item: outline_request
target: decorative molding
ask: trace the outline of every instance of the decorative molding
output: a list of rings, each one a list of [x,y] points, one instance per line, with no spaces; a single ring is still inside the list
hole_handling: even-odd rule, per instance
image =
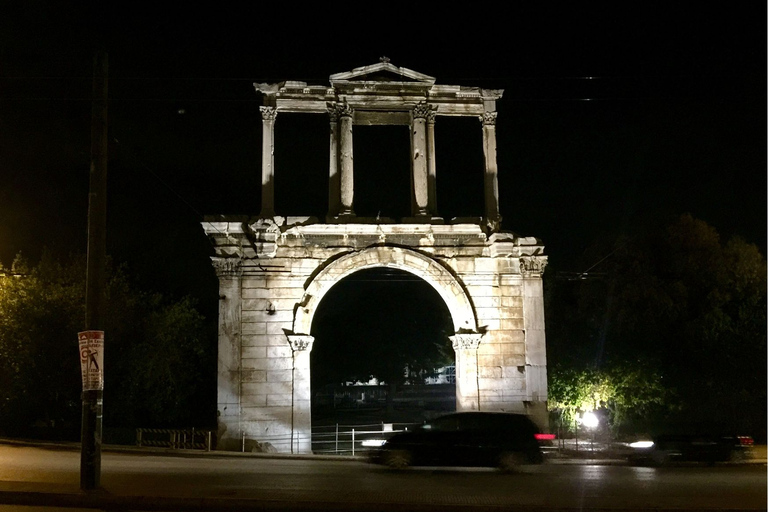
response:
[[[211,257],[212,264],[216,273],[217,277],[241,277],[243,272],[242,265],[242,258],[229,258]]]
[[[452,342],[453,350],[476,350],[478,347],[484,334],[480,333],[463,333],[448,337]]]
[[[275,121],[278,112],[277,109],[278,108],[266,106],[259,106],[263,122],[264,121]]]
[[[314,339],[314,337],[310,335],[296,334],[286,334],[286,336],[293,352],[311,350]]]
[[[543,256],[529,256],[525,257],[520,257],[519,260],[520,270],[521,274],[532,274],[536,273],[541,274],[543,273],[547,264],[547,257]]]

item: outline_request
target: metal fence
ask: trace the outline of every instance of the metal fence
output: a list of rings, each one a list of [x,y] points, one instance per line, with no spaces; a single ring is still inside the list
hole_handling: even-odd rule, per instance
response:
[[[316,426],[312,428],[312,451],[316,454],[354,455],[363,453],[377,446],[377,442],[385,439],[392,434],[413,428],[419,424],[413,423],[403,423],[397,424],[377,423],[373,424],[342,425],[338,424],[323,426]]]
[[[262,452],[290,450],[292,446],[299,446],[307,443],[311,444],[312,453],[319,454],[346,456],[353,456],[365,453],[392,434],[414,428],[420,424],[416,423],[373,423],[371,424],[336,424],[312,427],[311,437],[297,433],[293,435],[262,436],[257,440],[247,439],[244,432],[240,437],[240,446],[235,449],[244,452]],[[140,447],[157,447],[173,449],[193,449],[209,451],[213,448],[213,431],[198,429],[156,429],[138,428],[136,432],[136,445]]]
[[[210,451],[212,447],[212,430],[201,430],[193,428],[187,429],[148,429],[140,428],[136,430],[136,445],[140,447],[163,447],[173,449],[194,449]]]

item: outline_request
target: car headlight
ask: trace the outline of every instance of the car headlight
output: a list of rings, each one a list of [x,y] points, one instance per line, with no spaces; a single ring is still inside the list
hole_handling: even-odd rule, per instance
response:
[[[629,444],[630,448],[641,449],[645,449],[650,448],[655,445],[653,441],[637,441]]]

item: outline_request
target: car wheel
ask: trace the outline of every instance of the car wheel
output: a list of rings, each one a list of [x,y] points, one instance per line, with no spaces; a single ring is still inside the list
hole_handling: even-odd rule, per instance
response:
[[[671,459],[670,454],[665,451],[661,451],[654,454],[651,459],[652,465],[661,467],[670,465]]]
[[[506,472],[511,472],[515,471],[521,467],[526,461],[525,457],[522,453],[516,452],[504,452],[499,456],[498,461],[498,466],[501,471]]]
[[[386,452],[384,459],[384,464],[393,469],[404,469],[411,465],[412,457],[409,451],[401,449]]]
[[[750,458],[748,453],[744,450],[735,450],[729,454],[728,461],[736,463],[744,463]]]

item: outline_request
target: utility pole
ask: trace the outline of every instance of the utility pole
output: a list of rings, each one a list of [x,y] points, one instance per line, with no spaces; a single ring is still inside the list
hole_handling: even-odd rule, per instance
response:
[[[80,486],[82,490],[92,490],[100,487],[103,399],[103,365],[105,289],[107,160],[107,121],[108,59],[106,51],[100,50],[94,54],[94,66],[91,125],[91,158],[89,188],[85,331],[79,334],[81,366],[83,374]]]

